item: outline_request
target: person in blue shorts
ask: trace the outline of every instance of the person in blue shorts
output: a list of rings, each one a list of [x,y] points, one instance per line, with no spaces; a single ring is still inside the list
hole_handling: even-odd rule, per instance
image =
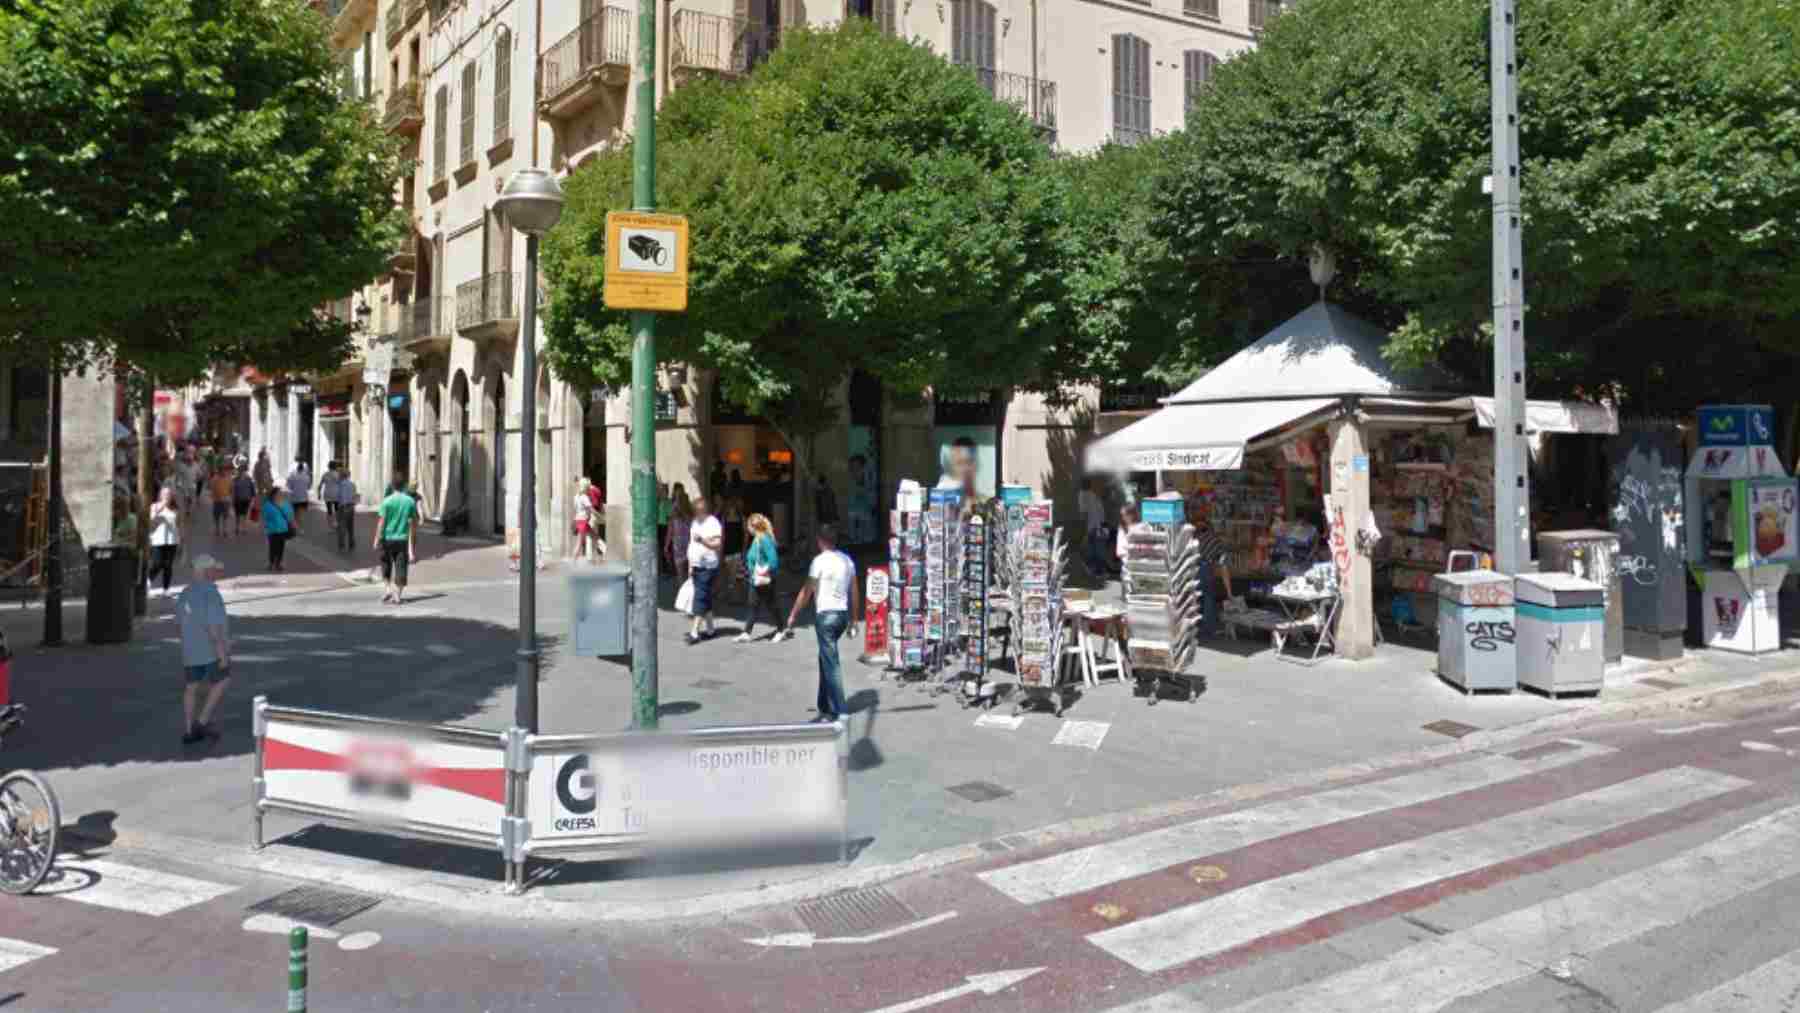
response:
[[[182,658],[185,673],[183,745],[219,737],[210,722],[229,684],[231,663],[228,615],[216,581],[225,572],[218,559],[202,553],[193,561],[193,580],[179,595],[177,602]],[[203,706],[199,698],[202,686],[208,687]]]

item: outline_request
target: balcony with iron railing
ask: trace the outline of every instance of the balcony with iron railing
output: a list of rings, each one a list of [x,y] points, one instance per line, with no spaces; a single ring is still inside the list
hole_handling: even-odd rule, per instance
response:
[[[392,306],[397,318],[394,334],[396,346],[418,358],[445,354],[449,347],[452,329],[453,301],[447,297],[419,296],[409,302]]]
[[[623,88],[630,79],[634,14],[625,8],[609,6],[588,18],[549,48],[540,59],[537,85],[539,110],[550,118],[565,119],[579,114],[600,100],[608,88]]]
[[[390,133],[408,136],[417,135],[422,129],[424,121],[420,81],[416,78],[392,87],[387,96],[384,109],[383,126]]]
[[[463,336],[476,340],[511,340],[519,331],[520,274],[513,272],[493,272],[458,285],[455,293],[456,329]]]
[[[1057,130],[1057,88],[1055,82],[1018,74],[982,69],[976,69],[977,78],[992,97],[1017,108],[1054,143]]]
[[[670,55],[671,74],[683,80],[702,73],[724,76],[740,76],[748,73],[767,58],[779,42],[779,30],[744,19],[678,9],[673,18],[673,42]]]

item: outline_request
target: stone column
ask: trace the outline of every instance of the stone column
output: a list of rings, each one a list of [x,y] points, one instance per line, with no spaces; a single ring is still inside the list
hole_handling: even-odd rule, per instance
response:
[[[1330,423],[1331,442],[1330,507],[1326,521],[1332,556],[1338,566],[1340,585],[1344,598],[1336,629],[1336,645],[1338,656],[1356,660],[1373,656],[1375,619],[1370,558],[1356,549],[1356,535],[1369,511],[1369,462],[1363,425],[1351,417]]]

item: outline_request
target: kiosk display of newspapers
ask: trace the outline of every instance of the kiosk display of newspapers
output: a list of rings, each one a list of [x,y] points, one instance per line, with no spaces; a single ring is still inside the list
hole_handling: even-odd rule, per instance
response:
[[[1774,411],[1767,405],[1727,405],[1700,408],[1698,444],[1686,470],[1686,525],[1690,572],[1700,590],[1702,644],[1707,647],[1748,654],[1770,653],[1782,647],[1777,591],[1800,550],[1796,483],[1783,467],[1774,448]]]
[[[1139,684],[1146,687],[1152,704],[1170,687],[1192,702],[1204,688],[1204,677],[1186,674],[1194,656],[1201,601],[1198,585],[1199,561],[1194,529],[1186,523],[1184,503],[1180,498],[1157,498],[1140,501],[1141,523],[1127,532],[1127,555],[1124,563],[1130,660]]]

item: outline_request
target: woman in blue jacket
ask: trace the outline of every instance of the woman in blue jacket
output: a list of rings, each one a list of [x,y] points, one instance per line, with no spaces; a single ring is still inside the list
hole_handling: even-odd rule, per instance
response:
[[[261,514],[269,545],[269,567],[271,572],[285,572],[283,563],[285,544],[294,534],[294,511],[287,501],[287,492],[276,487],[269,492],[261,509]]]
[[[735,640],[744,644],[754,639],[754,628],[759,611],[766,609],[775,628],[771,643],[791,637],[791,630],[787,629],[777,602],[776,580],[779,566],[778,550],[771,523],[766,516],[756,512],[748,517],[744,525],[752,540],[745,557],[745,564],[750,590],[745,629]]]

